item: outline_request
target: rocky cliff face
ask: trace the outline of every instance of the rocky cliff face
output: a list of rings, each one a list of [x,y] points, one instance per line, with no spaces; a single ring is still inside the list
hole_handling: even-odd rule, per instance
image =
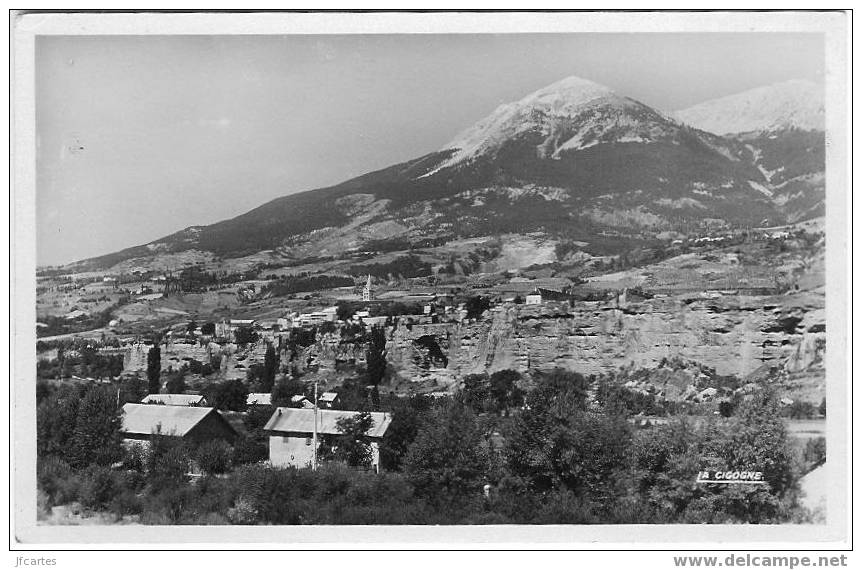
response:
[[[822,386],[822,358],[825,347],[825,316],[822,297],[807,294],[788,301],[788,297],[743,297],[729,296],[715,299],[661,298],[630,304],[578,303],[572,308],[566,303],[550,303],[538,306],[504,305],[490,310],[482,320],[459,323],[408,326],[403,324],[391,329],[388,334],[387,357],[401,375],[412,380],[436,379],[440,384],[447,384],[466,374],[510,368],[523,372],[546,371],[559,366],[586,374],[602,374],[629,365],[646,368],[656,367],[663,359],[681,357],[715,369],[718,374],[745,377],[764,366],[778,368],[790,377],[805,378],[795,389],[815,391]],[[429,338],[433,340],[445,356],[445,361],[429,357]],[[820,365],[821,372],[808,373]]]
[[[817,401],[825,392],[825,373],[823,362],[826,335],[823,293],[809,291],[778,296],[687,296],[661,297],[635,302],[549,302],[539,305],[502,304],[486,312],[482,319],[440,323],[412,323],[402,320],[387,329],[387,360],[400,378],[410,382],[432,381],[441,387],[452,387],[463,375],[513,368],[523,373],[547,371],[559,367],[596,375],[626,367],[655,368],[665,359],[683,358],[714,369],[719,374],[763,379],[768,369],[787,393]],[[364,366],[366,348],[363,343],[344,342],[338,332],[319,334],[312,345],[281,353],[282,365],[332,379],[344,367]],[[250,347],[173,345],[162,354],[162,366],[178,368],[186,356],[208,363],[213,352],[221,357],[225,377],[244,377],[249,365],[263,362],[266,346],[263,340]],[[146,346],[131,346],[126,358],[126,370],[146,370]]]

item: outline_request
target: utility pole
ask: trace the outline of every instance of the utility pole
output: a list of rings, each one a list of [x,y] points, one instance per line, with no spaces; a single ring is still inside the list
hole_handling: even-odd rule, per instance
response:
[[[313,445],[313,455],[312,470],[316,472],[317,468],[318,458],[317,459],[318,451],[318,382],[315,378],[314,389],[314,404],[313,411],[314,415],[313,436],[312,447]]]

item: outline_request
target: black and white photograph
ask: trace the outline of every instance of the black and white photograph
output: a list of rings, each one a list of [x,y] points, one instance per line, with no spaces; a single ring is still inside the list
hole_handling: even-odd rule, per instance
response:
[[[324,540],[427,540],[453,533],[468,541],[487,528],[525,541],[678,540],[691,530],[702,540],[846,541],[849,524],[849,86],[847,76],[847,13],[759,13],[755,14],[433,14],[13,14],[12,352],[13,502],[21,536],[32,542],[182,541],[186,531],[208,541],[253,540],[255,529],[266,529],[268,542]]]

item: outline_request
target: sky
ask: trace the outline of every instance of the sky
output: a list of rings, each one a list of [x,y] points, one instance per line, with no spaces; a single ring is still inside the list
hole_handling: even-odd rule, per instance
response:
[[[556,34],[205,36],[38,36],[36,44],[37,214],[37,265],[61,264],[144,244],[192,225],[203,225],[234,217],[277,197],[305,190],[330,186],[359,175],[438,150],[460,132],[504,104],[572,74],[590,80],[661,110],[676,110],[714,98],[791,79],[823,80],[824,57],[822,35],[773,33],[613,34]]]

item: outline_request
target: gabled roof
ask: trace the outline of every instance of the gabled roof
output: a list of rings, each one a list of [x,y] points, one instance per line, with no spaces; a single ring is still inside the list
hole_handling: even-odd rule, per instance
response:
[[[291,397],[291,404],[299,404],[302,408],[314,409],[314,404],[303,395],[299,394],[300,395],[295,395]]]
[[[271,405],[271,393],[249,393],[247,397],[247,405]]]
[[[143,435],[147,436],[157,431],[162,434],[183,437],[211,413],[219,416],[231,430],[235,431],[221,416],[214,408],[205,407],[154,405],[128,403],[123,406],[122,427],[121,432],[132,435]]]
[[[160,403],[171,406],[194,406],[202,404],[204,400],[204,395],[186,394],[150,394],[140,401],[143,404],[156,404]]]
[[[338,397],[338,393],[336,392],[324,392],[319,398],[320,401],[327,402],[331,402],[335,401]]]
[[[265,431],[287,433],[304,433],[311,434],[314,429],[314,410],[278,407],[264,428]],[[338,435],[342,433],[337,426],[337,420],[354,417],[362,412],[354,411],[332,410],[318,410],[318,423],[317,430],[319,434]],[[391,414],[382,412],[371,412],[373,424],[367,433],[368,437],[380,438],[384,435],[392,420]]]

